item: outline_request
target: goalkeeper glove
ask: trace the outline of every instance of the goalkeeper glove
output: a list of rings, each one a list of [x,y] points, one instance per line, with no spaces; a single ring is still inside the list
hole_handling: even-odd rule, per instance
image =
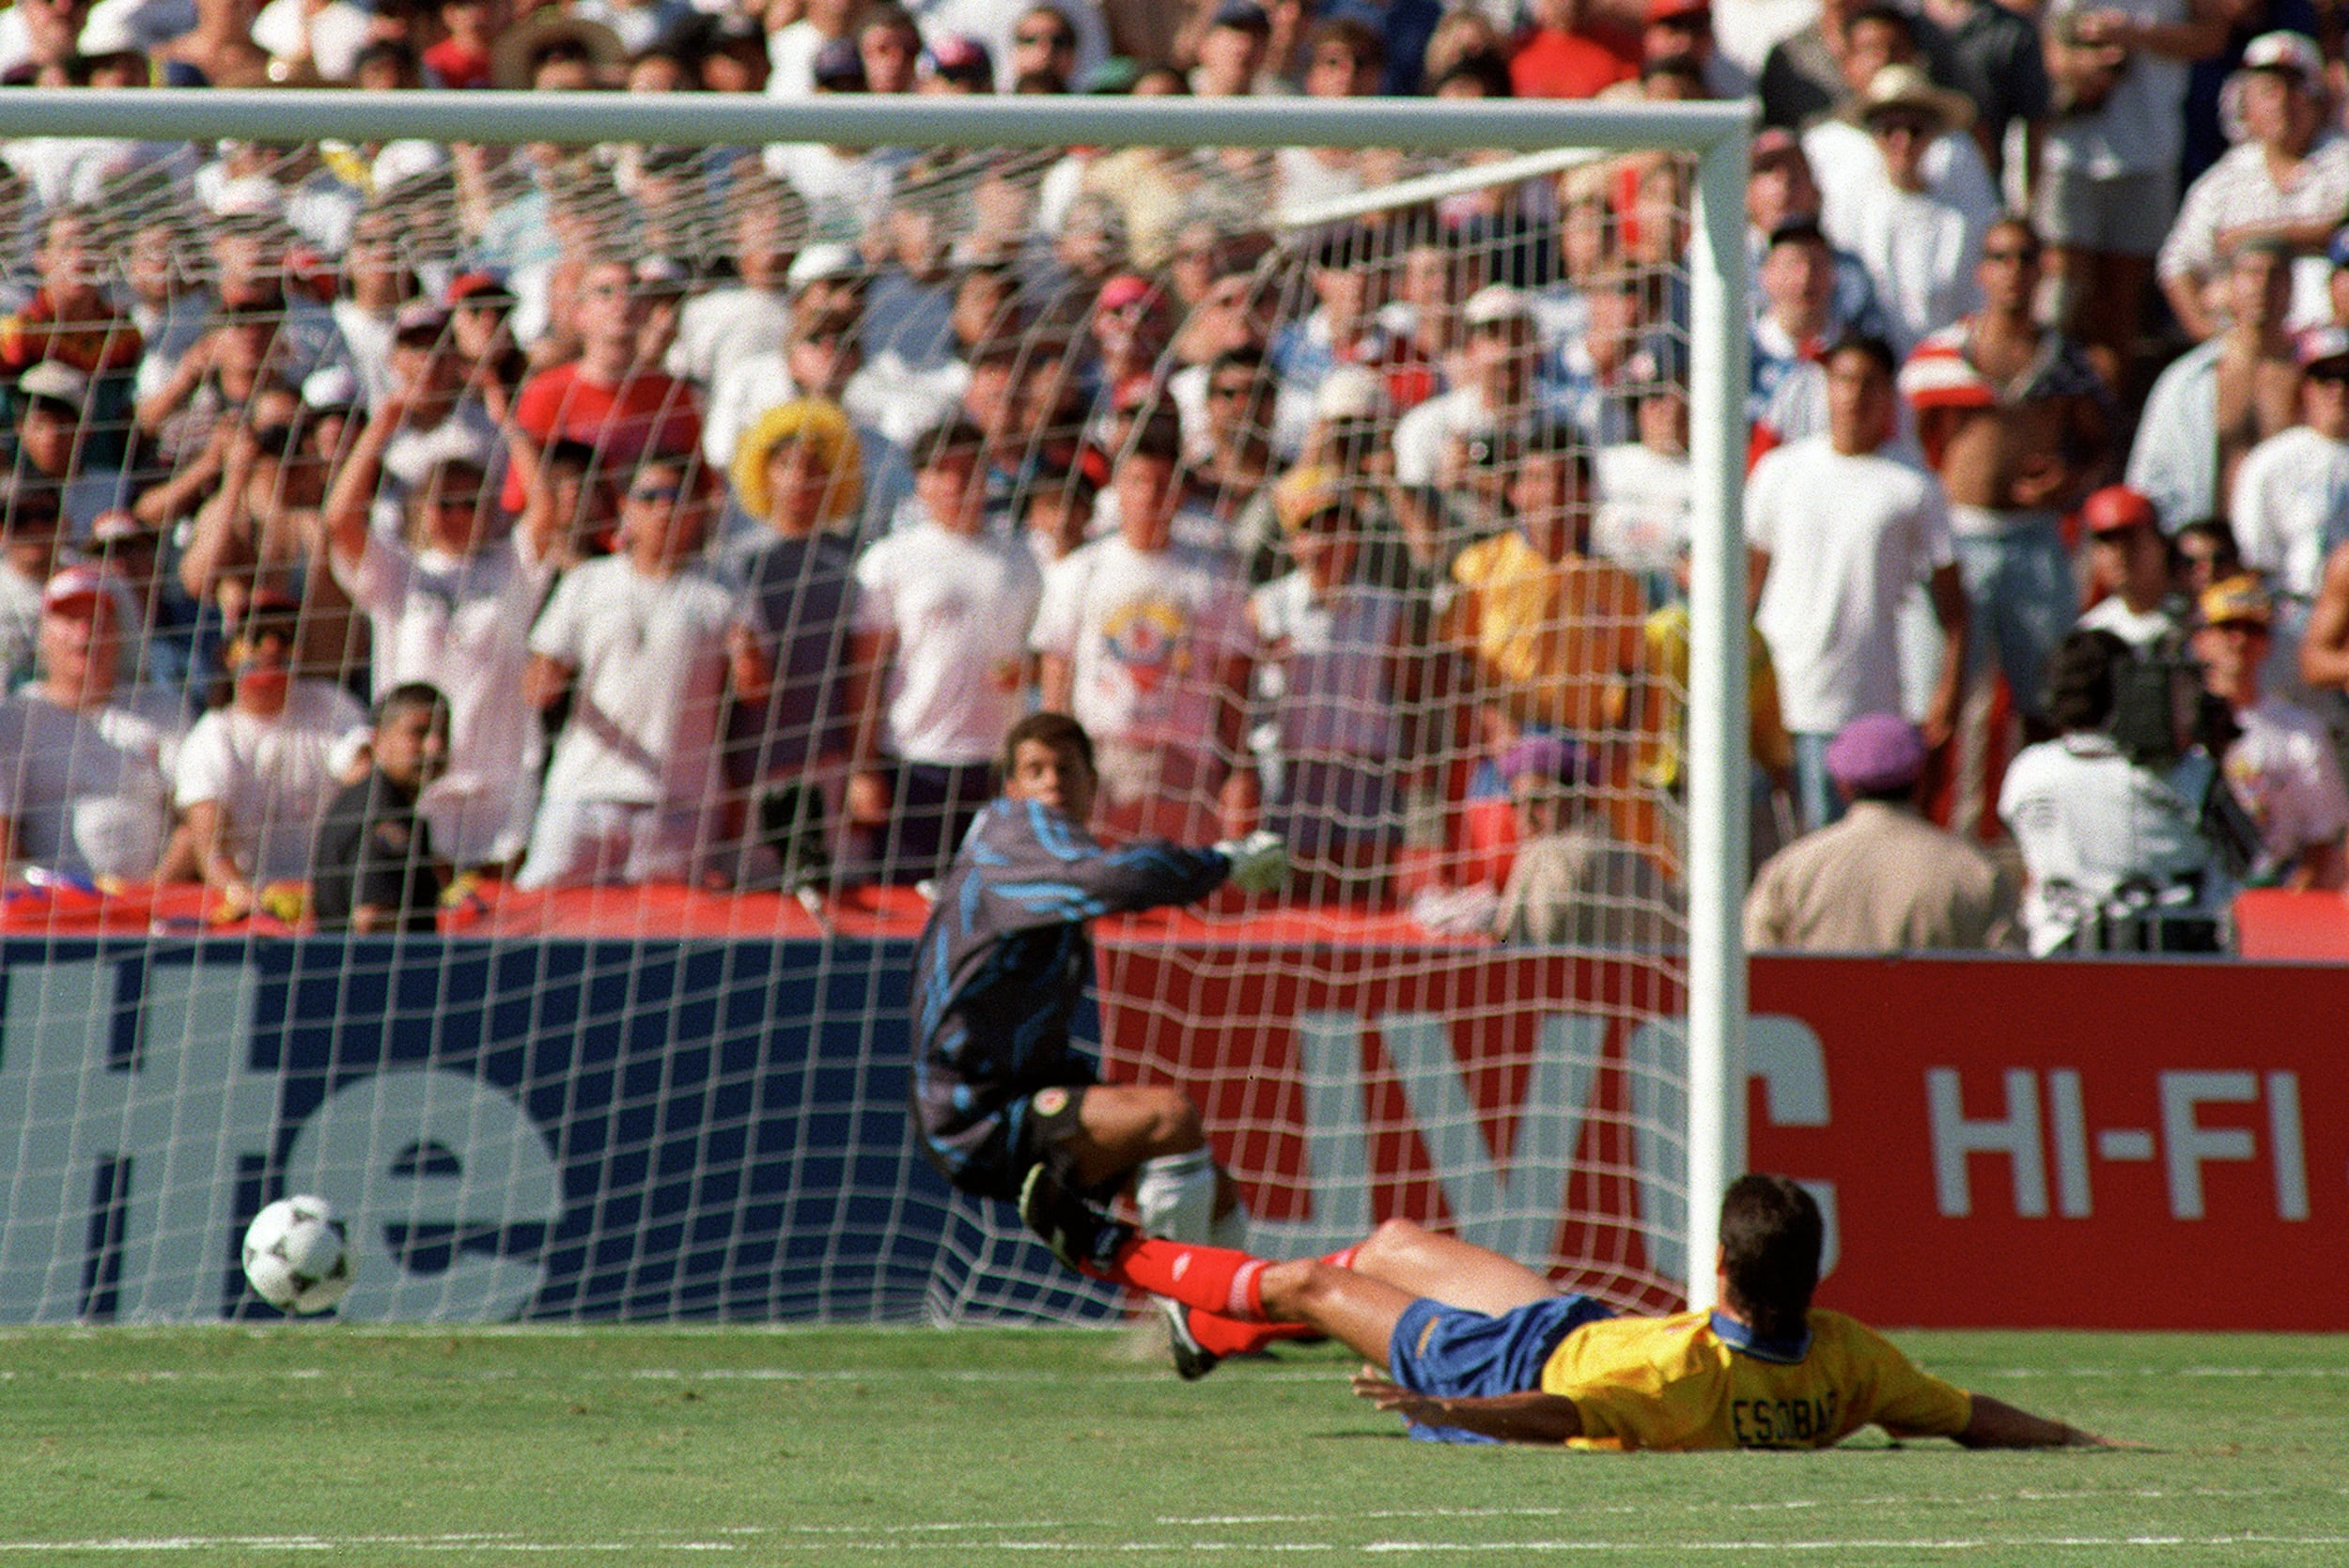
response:
[[[1212,846],[1231,862],[1227,881],[1248,893],[1267,892],[1278,887],[1285,877],[1289,866],[1285,841],[1270,831],[1260,830],[1242,838],[1223,841]]]

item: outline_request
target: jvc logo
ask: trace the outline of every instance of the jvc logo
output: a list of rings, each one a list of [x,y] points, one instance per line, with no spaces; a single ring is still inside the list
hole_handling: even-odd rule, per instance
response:
[[[1509,1110],[1517,1130],[1513,1148],[1496,1152],[1485,1134],[1493,1110],[1470,1100],[1444,1015],[1386,1012],[1368,1021],[1350,1011],[1303,1013],[1295,1020],[1312,1218],[1296,1221],[1251,1220],[1251,1248],[1278,1257],[1325,1253],[1353,1243],[1371,1229],[1372,1170],[1363,1079],[1363,1034],[1374,1023],[1458,1234],[1512,1257],[1536,1261],[1550,1256],[1613,1019],[1567,1013],[1546,1015],[1536,1028],[1534,1056],[1521,1102]],[[1626,1048],[1640,1213],[1651,1269],[1670,1279],[1681,1276],[1686,1260],[1686,1035],[1677,1022],[1658,1020],[1636,1029]],[[1798,1019],[1767,1016],[1749,1020],[1749,1073],[1764,1085],[1766,1112],[1776,1126],[1825,1126],[1829,1119],[1825,1062],[1818,1037]],[[1822,1270],[1831,1270],[1838,1253],[1833,1184],[1806,1182],[1821,1203],[1827,1230]]]
[[[5,1023],[0,1029],[0,1152],[8,1171],[0,1214],[0,1321],[70,1322],[90,1312],[101,1242],[114,1251],[117,1315],[127,1322],[206,1321],[221,1317],[234,1290],[239,1186],[266,1170],[279,1141],[279,1077],[250,1069],[257,976],[242,965],[132,959],[20,966],[7,971]],[[554,1223],[562,1213],[559,1176],[543,1137],[513,1098],[464,1073],[403,1067],[344,1083],[308,1116],[288,1148],[280,1186],[324,1196],[350,1219],[358,1279],[342,1312],[361,1319],[490,1318],[515,1316],[542,1284],[537,1260],[461,1252],[445,1271],[412,1274],[384,1242],[387,1225],[424,1230]]]

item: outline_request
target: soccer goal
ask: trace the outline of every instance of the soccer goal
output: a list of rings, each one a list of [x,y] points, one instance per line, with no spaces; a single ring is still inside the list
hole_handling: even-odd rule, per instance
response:
[[[1710,1301],[1715,1198],[1742,1164],[1749,722],[1743,537],[1747,106],[1143,99],[23,90],[0,99],[0,204],[14,219],[1,356],[12,417],[0,796],[15,855],[0,920],[0,1321],[197,1321],[267,1314],[237,1270],[237,1237],[271,1199],[315,1192],[350,1221],[352,1319],[934,1320],[1100,1317],[1118,1304],[1058,1269],[1006,1212],[952,1195],[908,1140],[908,955],[1003,723],[1040,701],[1088,715],[1104,750],[1103,831],[1213,837],[1263,820],[1295,849],[1287,893],[1102,924],[1096,1032],[1112,1071],[1190,1087],[1248,1203],[1256,1250],[1330,1251],[1393,1215],[1451,1228],[1627,1307]],[[424,831],[455,880],[401,880]]]

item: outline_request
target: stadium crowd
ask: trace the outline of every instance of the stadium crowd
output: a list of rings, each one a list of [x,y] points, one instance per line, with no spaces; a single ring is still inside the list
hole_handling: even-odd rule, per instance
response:
[[[1449,164],[1405,149],[936,151],[820,146],[171,145],[85,136],[0,144],[0,361],[11,455],[0,520],[0,805],[13,874],[55,882],[202,881],[226,911],[295,908],[329,844],[390,857],[358,924],[412,915],[423,861],[537,888],[652,882],[806,888],[936,877],[985,800],[1004,730],[1037,706],[1072,712],[1100,747],[1100,831],[1203,840],[1268,826],[1291,841],[1307,897],[1381,900],[1429,883],[1496,885],[1427,912],[1514,939],[1644,945],[1671,939],[1676,883],[1688,497],[1686,161],[1642,152],[1338,220],[1314,210]],[[11,84],[655,92],[1759,98],[1750,175],[1753,814],[1756,862],[1866,799],[2019,853],[2030,949],[2223,944],[2225,900],[2247,880],[2338,886],[2349,811],[2336,753],[2349,706],[2349,167],[2338,27],[2303,0],[22,0],[0,15],[0,79]],[[1916,732],[1852,744],[1840,732],[1890,713]]]

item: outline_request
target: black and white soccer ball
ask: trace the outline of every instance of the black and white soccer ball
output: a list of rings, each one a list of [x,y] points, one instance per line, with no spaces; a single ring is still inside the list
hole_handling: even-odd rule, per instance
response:
[[[344,1223],[322,1198],[297,1194],[272,1202],[259,1211],[245,1233],[242,1253],[244,1273],[256,1293],[276,1309],[294,1314],[315,1314],[334,1308],[350,1290],[354,1276]]]

